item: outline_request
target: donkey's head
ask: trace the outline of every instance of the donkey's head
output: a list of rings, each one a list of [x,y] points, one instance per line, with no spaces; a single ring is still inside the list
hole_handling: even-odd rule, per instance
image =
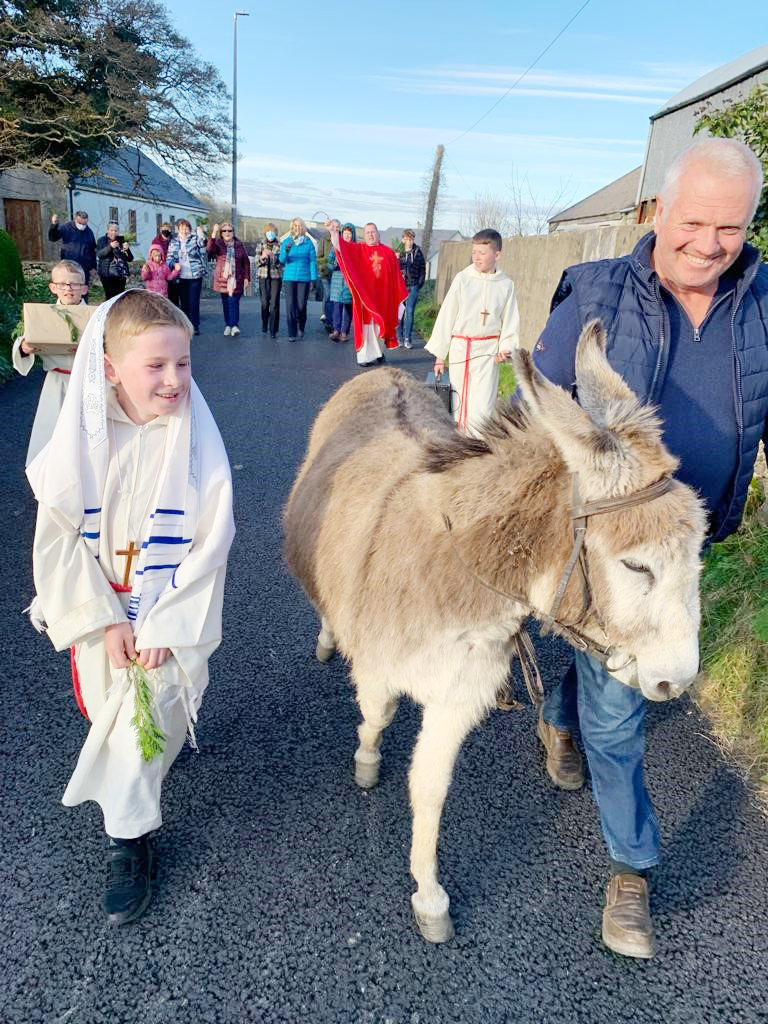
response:
[[[699,581],[699,551],[705,535],[705,513],[693,490],[675,480],[665,493],[647,502],[589,517],[585,538],[589,580],[598,616],[585,623],[584,632],[602,644],[608,642],[615,652],[606,668],[624,683],[639,686],[646,697],[657,701],[680,695],[690,684],[698,671]],[[566,391],[552,384],[537,370],[526,352],[515,352],[515,370],[532,422],[549,435],[570,474],[577,474],[582,500],[589,502],[635,494],[677,469],[677,462],[662,445],[660,423],[653,409],[642,405],[605,358],[605,333],[599,321],[590,321],[581,333],[576,356],[576,383],[580,405],[573,401]],[[581,602],[578,579],[571,578],[564,618]],[[571,489],[563,484],[563,501],[570,500]]]

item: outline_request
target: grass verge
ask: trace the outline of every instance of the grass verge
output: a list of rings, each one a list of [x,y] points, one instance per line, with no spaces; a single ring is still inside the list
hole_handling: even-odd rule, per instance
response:
[[[763,496],[761,486],[753,480],[742,527],[722,544],[715,545],[705,558],[701,590],[702,606],[701,649],[702,675],[694,690],[694,697],[711,723],[714,735],[726,754],[746,770],[759,785],[761,799],[768,804],[768,532],[758,512]]]

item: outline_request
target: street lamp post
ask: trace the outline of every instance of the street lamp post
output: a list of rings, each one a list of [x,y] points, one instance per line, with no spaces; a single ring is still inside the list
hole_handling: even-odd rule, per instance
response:
[[[234,24],[233,80],[233,123],[232,146],[232,178],[231,201],[231,220],[235,236],[238,232],[237,213],[237,19],[241,16],[250,16],[248,11],[239,10],[234,12],[233,20]]]

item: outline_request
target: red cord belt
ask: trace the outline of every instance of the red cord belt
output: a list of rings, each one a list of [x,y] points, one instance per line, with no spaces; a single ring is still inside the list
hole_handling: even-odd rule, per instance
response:
[[[75,650],[75,645],[70,646],[70,660],[71,674],[74,693],[77,706],[83,716],[86,720],[90,721],[82,696],[80,681],[76,663]],[[121,584],[111,583],[112,589],[119,593],[127,593],[131,592],[132,588]],[[67,373],[70,371],[57,371]]]
[[[457,424],[458,429],[466,431],[468,408],[469,373],[470,351],[472,342],[497,339],[501,336],[499,334],[488,336],[469,336],[454,334],[450,337],[466,341],[465,367],[464,372]]]
[[[53,372],[59,373],[65,375],[71,375],[71,371],[69,370],[53,367]]]

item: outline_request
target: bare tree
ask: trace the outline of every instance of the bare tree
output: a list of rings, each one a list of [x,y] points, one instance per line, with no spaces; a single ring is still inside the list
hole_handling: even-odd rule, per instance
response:
[[[501,196],[488,192],[476,194],[472,205],[462,220],[461,233],[471,236],[483,228],[496,228],[504,238],[528,235],[539,235],[547,233],[549,218],[567,202],[565,198],[568,186],[561,184],[556,193],[549,199],[542,199],[534,193],[527,176],[521,177],[513,170],[507,196]]]
[[[444,145],[437,145],[432,172],[427,193],[424,226],[421,246],[425,260],[429,258],[429,253],[434,217],[443,180],[442,171],[442,162],[444,154]]]

